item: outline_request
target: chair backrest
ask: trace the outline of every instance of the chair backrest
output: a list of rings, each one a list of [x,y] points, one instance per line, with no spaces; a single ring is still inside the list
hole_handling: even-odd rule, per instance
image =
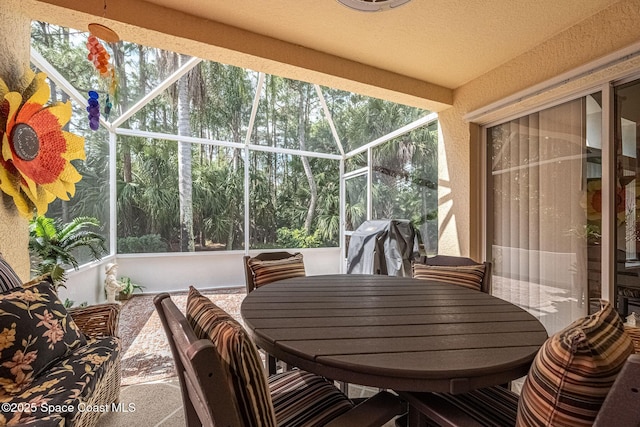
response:
[[[632,354],[627,359],[622,369],[618,375],[603,404],[599,411],[594,423],[594,427],[604,427],[612,425],[619,427],[636,427],[640,425],[640,354]]]
[[[449,266],[453,267],[458,266],[467,266],[484,265],[484,273],[480,291],[491,294],[491,270],[492,264],[488,261],[481,263],[479,263],[470,258],[466,257],[443,255],[436,255],[432,257],[423,256],[415,260],[415,262],[434,266]]]
[[[275,261],[284,260],[293,257],[299,253],[293,254],[288,252],[282,251],[277,252],[267,252],[258,254],[254,257],[246,256],[243,257],[245,273],[247,295],[256,288],[255,274],[250,264],[250,260],[269,261]]]
[[[18,287],[22,286],[22,282],[18,276],[8,262],[3,258],[2,254],[0,254],[0,293],[6,292]]]
[[[219,355],[212,342],[206,339],[198,339],[185,317],[175,305],[167,293],[157,295],[153,300],[169,341],[180,383],[187,426],[222,426],[237,427],[241,426],[237,404],[229,387],[229,382]]]
[[[618,314],[612,305],[605,301],[600,301],[601,309],[596,313],[577,319],[563,330],[557,332],[547,339],[536,355],[519,395],[500,386],[491,387],[466,394],[399,393],[412,407],[443,427],[491,425],[528,426],[540,425],[587,426],[605,427],[609,426],[630,427],[640,427],[640,355],[634,354],[631,339],[625,332]]]

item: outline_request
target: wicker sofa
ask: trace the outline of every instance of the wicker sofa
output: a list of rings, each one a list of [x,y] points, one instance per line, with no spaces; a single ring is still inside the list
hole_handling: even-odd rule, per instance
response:
[[[17,276],[4,260],[0,256],[0,425],[55,426],[93,426],[103,413],[116,410],[120,391],[121,369],[120,341],[117,335],[120,305],[114,304],[103,304],[82,308],[66,310],[48,281],[22,286]]]

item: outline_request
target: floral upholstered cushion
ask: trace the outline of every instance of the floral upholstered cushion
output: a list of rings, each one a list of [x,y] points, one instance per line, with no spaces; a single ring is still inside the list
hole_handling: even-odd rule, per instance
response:
[[[67,355],[76,348],[86,344],[85,338],[58,298],[48,282],[43,282],[28,288],[19,288],[0,294],[0,386],[3,391],[9,393],[17,393],[29,385],[39,373],[61,358]]]
[[[256,348],[241,325],[206,297],[201,295],[194,287],[190,287],[187,302],[186,317],[198,338],[211,340],[225,363],[231,383],[230,387],[240,410],[240,416],[245,426],[253,426],[276,427],[276,422],[271,399],[268,388],[266,375],[260,358]]]
[[[2,256],[0,253],[0,292],[5,292],[14,288],[22,286],[22,282],[18,276],[12,268]]]
[[[62,408],[55,414],[67,420],[63,425],[73,425],[73,418],[79,415],[79,402],[90,403],[95,395],[99,382],[104,380],[108,380],[110,375],[119,375],[120,367],[119,361],[120,347],[120,340],[114,336],[89,340],[87,344],[72,351],[67,357],[57,360],[46,372],[34,379],[29,387],[16,394],[10,394],[0,388],[0,403],[10,402],[16,408],[25,409],[4,413],[0,412],[0,426],[7,424],[34,422],[34,426],[48,425],[45,420],[50,419],[51,409],[43,410],[47,408]],[[30,411],[33,406],[36,410]]]
[[[418,279],[439,281],[457,285],[480,291],[482,286],[485,270],[484,264],[465,266],[439,266],[427,265],[420,263],[413,263],[413,277]]]
[[[65,427],[66,423],[65,418],[59,415],[55,414],[41,418],[29,417],[29,421],[24,421],[18,417],[19,421],[14,421],[19,423],[19,427]],[[11,417],[9,419],[10,425],[17,425],[13,422],[17,417],[21,416],[21,413],[16,413]],[[8,423],[2,424],[2,418],[4,415],[0,414],[0,426],[8,425],[6,424]]]
[[[635,350],[632,341],[625,331],[618,314],[609,302],[602,301],[600,311],[576,321],[563,330],[551,336],[540,349],[531,367],[522,389],[518,407],[517,426],[591,426],[609,390],[628,357]]]
[[[266,284],[281,280],[297,277],[303,277],[306,275],[302,253],[298,253],[288,258],[277,260],[261,260],[254,258],[249,259],[248,264],[253,274],[255,286],[256,288]]]

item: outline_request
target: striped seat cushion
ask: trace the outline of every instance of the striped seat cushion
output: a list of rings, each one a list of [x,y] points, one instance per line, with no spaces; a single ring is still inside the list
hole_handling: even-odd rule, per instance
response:
[[[230,382],[230,391],[237,403],[240,412],[240,416],[245,426],[253,426],[276,427],[276,421],[271,399],[268,389],[266,375],[256,348],[241,325],[207,298],[201,295],[194,287],[190,287],[187,302],[187,319],[198,338],[210,339],[217,349],[222,359],[226,362],[225,367],[228,371]]]
[[[472,289],[480,291],[485,273],[485,268],[484,264],[465,266],[435,266],[418,263],[413,263],[413,277],[418,279],[444,282],[466,287]]]
[[[269,283],[290,278],[299,277],[304,277],[306,274],[303,260],[303,256],[300,252],[291,257],[279,260],[261,260],[254,258],[249,259],[248,264],[253,274],[255,284],[256,288]]]
[[[8,291],[12,289],[17,288],[22,286],[22,282],[18,276],[12,268],[2,256],[0,253],[0,293]]]
[[[633,326],[629,325],[625,325],[624,328],[625,328],[625,332],[628,334],[632,341],[634,345],[635,353],[640,354],[640,327]]]
[[[270,376],[269,381],[269,387],[274,407],[278,427],[311,426],[323,426],[336,417],[350,410],[355,405],[330,382],[320,376],[299,370],[293,370]]]
[[[515,425],[516,421],[518,404],[518,395],[504,387],[500,386],[495,386],[472,391],[459,395],[453,395],[445,393],[432,393],[437,397],[453,405],[470,416],[479,423],[484,426],[490,427],[507,426],[511,427]]]
[[[634,347],[631,338],[625,333],[623,325],[615,309],[607,302],[601,300],[601,311],[576,321],[563,330],[553,335],[543,344],[534,361],[523,386],[518,409],[517,426],[588,426],[592,425],[599,410],[616,377],[622,368],[628,356],[633,353]]]

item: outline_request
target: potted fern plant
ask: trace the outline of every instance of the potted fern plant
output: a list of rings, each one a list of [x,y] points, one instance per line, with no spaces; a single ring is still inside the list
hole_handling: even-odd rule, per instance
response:
[[[42,216],[35,216],[29,223],[29,247],[32,263],[32,273],[36,276],[49,275],[55,289],[62,287],[67,279],[66,272],[68,268],[78,269],[79,265],[75,254],[77,250],[84,248],[89,251],[94,260],[100,260],[107,251],[105,245],[105,238],[97,232],[100,226],[99,222],[96,218],[88,217],[78,217],[67,223]]]
[[[123,288],[116,297],[116,300],[121,301],[125,301],[131,298],[134,292],[137,291],[142,292],[144,286],[135,283],[128,277],[120,277],[120,281],[124,287]]]

